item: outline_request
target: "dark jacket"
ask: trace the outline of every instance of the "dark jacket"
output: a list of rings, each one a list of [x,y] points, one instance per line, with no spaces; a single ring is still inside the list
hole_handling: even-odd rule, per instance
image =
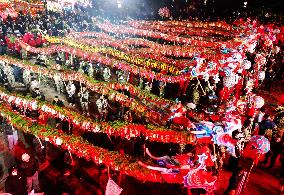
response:
[[[58,100],[58,101],[53,100],[52,104],[60,107],[64,106],[64,104],[62,100]]]
[[[5,183],[5,191],[13,195],[25,195],[29,194],[27,193],[26,184],[26,180],[22,177],[18,175],[12,176],[14,175],[9,175],[6,180]]]
[[[38,172],[39,166],[38,161],[34,158],[31,157],[29,161],[30,162],[27,162],[21,161],[19,165],[19,169],[23,174],[24,176],[29,177],[33,176],[36,172],[37,170]]]
[[[70,174],[71,175],[65,175],[64,174],[60,175],[57,179],[57,185],[59,189],[60,193],[64,193],[75,194],[76,188],[76,183],[79,181],[76,181],[76,179],[74,175]]]
[[[234,173],[231,177],[230,176],[228,190],[235,190],[237,189],[239,184],[241,181],[243,177],[243,174],[239,175]]]
[[[5,130],[6,135],[13,135],[13,131],[12,126],[5,122],[0,126]]]

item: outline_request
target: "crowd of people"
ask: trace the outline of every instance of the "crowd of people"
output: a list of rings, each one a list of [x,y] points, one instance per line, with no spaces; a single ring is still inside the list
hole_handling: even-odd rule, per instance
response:
[[[172,112],[164,125],[174,129],[188,130],[198,138],[200,134],[205,135],[209,132],[198,131],[193,122],[198,122],[198,116],[201,112],[203,117],[213,122],[218,120],[213,119],[211,113],[217,113],[220,108],[225,109],[237,103],[233,101],[227,102],[229,94],[225,93],[222,84],[214,82],[212,78],[206,80],[192,79],[185,87],[179,84],[150,81],[144,78],[133,75],[127,71],[113,70],[99,63],[89,62],[81,58],[62,52],[48,56],[41,54],[36,55],[26,52],[14,39],[21,38],[26,43],[33,47],[44,47],[48,44],[43,35],[56,36],[64,36],[73,31],[81,32],[98,30],[92,23],[92,18],[83,12],[76,13],[71,11],[60,13],[46,11],[35,16],[25,15],[20,12],[16,21],[9,16],[5,21],[1,20],[0,37],[0,53],[31,61],[40,66],[49,67],[48,61],[53,61],[67,69],[85,74],[96,80],[107,82],[113,81],[121,83],[130,83],[139,87],[147,92],[152,93],[163,98],[176,100],[176,105],[171,108]],[[2,62],[0,66],[0,83],[11,91],[16,91],[17,83],[21,83],[25,95],[29,94],[33,98],[46,102],[50,95],[43,92],[42,88],[48,86],[57,94],[52,98],[52,104],[59,107],[67,107],[79,112],[86,117],[91,117],[98,121],[114,121],[119,120],[143,124],[150,124],[161,125],[160,119],[154,118],[148,118],[111,99],[104,94],[98,94],[88,90],[87,86],[75,81],[63,81],[59,78],[48,79]],[[262,135],[269,139],[271,145],[270,150],[265,156],[263,165],[270,169],[275,166],[276,159],[280,156],[281,162],[281,178],[284,179],[284,141],[281,114],[274,118],[275,114],[268,105],[258,109],[252,101],[247,108],[241,128],[235,129],[232,133],[232,137],[237,143],[234,155],[226,155],[222,147],[218,148],[214,151],[217,167],[212,161],[208,162],[207,167],[213,174],[217,174],[219,170],[225,165],[234,172],[229,182],[229,186],[226,193],[235,194],[244,171],[240,166],[241,154],[248,140],[255,135]],[[42,192],[39,181],[40,165],[47,161],[48,147],[52,147],[49,143],[34,136],[31,137],[25,134],[25,137],[34,148],[32,152],[23,152],[16,161],[16,166],[11,167],[5,185],[6,192],[14,195],[27,194],[33,192]],[[195,144],[189,145],[153,143],[142,137],[127,139],[113,136],[109,137],[102,133],[85,132],[82,137],[94,145],[134,156],[141,157],[145,155],[145,147],[150,148],[157,155],[162,156],[167,155],[172,156],[182,153],[190,153],[192,164],[196,163],[199,155]],[[268,49],[264,50],[260,42],[254,53],[247,56],[252,62],[257,53],[261,52],[266,57],[267,62],[263,68],[266,77],[261,79],[253,90],[256,93],[272,92],[273,82],[283,80],[283,49],[277,52]],[[68,151],[64,151],[64,156],[61,162],[66,165],[56,183],[58,190],[57,194],[68,193],[73,194],[76,190],[73,184],[82,167],[78,168],[73,165],[79,164],[80,159],[74,158]],[[246,97],[248,85],[254,78],[255,71],[253,66],[240,75],[239,85],[234,95]],[[17,129],[9,125],[7,120],[2,119],[1,125],[7,136],[9,150],[13,150],[18,143],[19,137]],[[68,134],[72,134],[74,130],[71,123],[63,119],[49,117],[47,124]],[[99,187],[95,188],[96,193],[104,195],[107,173],[106,167],[98,166],[99,172],[96,178]],[[12,105],[12,109],[20,114],[32,119],[36,122],[41,122],[41,112],[27,109],[24,110],[16,105]],[[128,91],[120,89],[120,92],[130,98],[132,97]],[[205,144],[213,155],[213,146]],[[163,113],[164,108],[155,108],[158,112]],[[67,99],[68,103],[64,103],[63,99]],[[144,103],[149,106],[149,101]]]

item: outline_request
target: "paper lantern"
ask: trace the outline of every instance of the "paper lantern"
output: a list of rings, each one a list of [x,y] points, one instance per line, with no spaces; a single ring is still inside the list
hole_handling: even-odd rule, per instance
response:
[[[254,146],[255,149],[257,149],[258,153],[263,154],[267,153],[270,149],[270,143],[268,139],[263,136],[257,135],[256,135],[252,137],[251,138],[249,142],[252,146]]]
[[[265,103],[264,99],[260,96],[256,96],[253,98],[255,105],[256,108],[261,108],[264,104]]]

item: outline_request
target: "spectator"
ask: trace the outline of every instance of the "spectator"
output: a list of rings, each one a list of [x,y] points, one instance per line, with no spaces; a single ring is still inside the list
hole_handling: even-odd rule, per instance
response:
[[[272,81],[272,77],[273,71],[271,67],[268,67],[265,71],[265,90],[270,91]]]
[[[71,106],[75,106],[75,98],[76,86],[74,85],[72,81],[69,81],[66,87],[66,89],[68,96],[69,105]]]
[[[33,92],[32,93],[32,97],[42,101],[45,101],[45,97],[41,91],[40,92],[39,88],[35,88]]]
[[[75,194],[76,187],[76,183],[75,176],[72,174],[70,169],[66,168],[63,173],[63,174],[59,176],[57,181],[57,185],[59,189],[59,193],[62,194]]]
[[[18,173],[18,169],[17,168],[13,166],[14,167],[9,168],[8,173],[9,171],[9,175],[7,178],[5,182],[5,191],[13,195],[27,195],[28,193],[26,187],[26,182],[24,178]]]
[[[258,124],[261,123],[262,119],[263,120],[265,113],[266,110],[263,106],[256,115],[255,118],[254,122]]]
[[[246,140],[249,140],[251,136],[252,130],[253,132],[253,122],[254,118],[252,117],[248,117],[244,122],[243,126],[243,130],[245,137]]]
[[[274,130],[276,128],[276,124],[272,121],[269,114],[265,114],[263,118],[263,121],[259,123],[259,135],[265,135],[266,131],[267,130],[269,129]]]
[[[9,150],[13,150],[14,146],[17,144],[18,140],[18,134],[17,129],[14,128],[10,125],[6,123],[8,122],[4,122],[2,125],[3,129],[5,129],[6,135],[7,135],[8,143]]]
[[[274,167],[275,163],[276,160],[282,151],[283,149],[283,142],[280,135],[276,134],[273,138],[270,143],[270,150],[265,156],[264,165],[268,163],[269,157],[271,157],[270,159],[270,163],[268,167],[268,169],[270,169]]]
[[[19,163],[19,169],[27,179],[27,189],[29,193],[33,190],[31,189],[37,190],[39,191],[40,189],[38,177],[38,172],[39,166],[38,162],[35,158],[31,158],[29,154],[25,153],[23,154],[22,155],[22,159]]]
[[[85,114],[89,116],[88,103],[89,105],[89,93],[86,87],[82,87],[82,89],[79,93],[78,95],[80,96],[80,101],[83,113],[84,114]]]
[[[52,102],[52,104],[57,106],[62,107],[64,106],[64,104],[62,100],[60,100],[58,96],[55,96]]]

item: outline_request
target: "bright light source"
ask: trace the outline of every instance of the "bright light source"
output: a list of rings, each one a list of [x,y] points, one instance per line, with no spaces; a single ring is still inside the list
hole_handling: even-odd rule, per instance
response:
[[[243,7],[246,8],[247,6],[247,2],[244,2],[244,3]]]
[[[122,1],[121,0],[117,0],[117,6],[118,8],[122,8]]]

